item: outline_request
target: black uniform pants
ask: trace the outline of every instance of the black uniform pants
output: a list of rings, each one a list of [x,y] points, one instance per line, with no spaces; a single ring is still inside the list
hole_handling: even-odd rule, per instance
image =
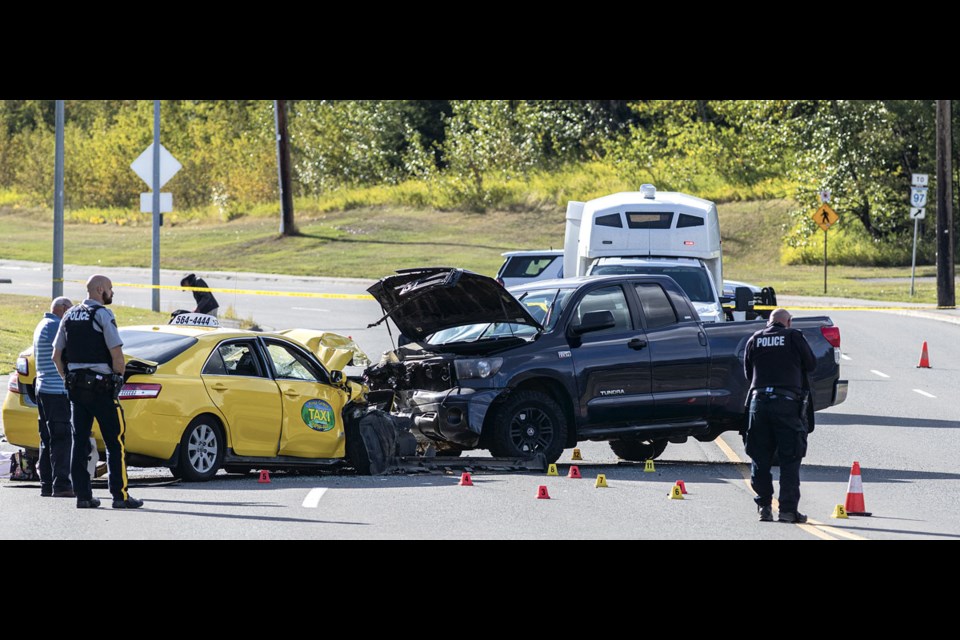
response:
[[[750,405],[750,423],[746,439],[746,452],[752,458],[751,485],[757,496],[754,500],[759,506],[771,506],[774,489],[771,468],[775,453],[779,451],[780,473],[780,512],[797,512],[800,495],[800,467],[807,448],[807,430],[800,417],[800,402],[781,395],[770,395],[759,393],[754,395]]]
[[[93,419],[97,419],[107,452],[108,482],[109,490],[115,500],[126,500],[128,496],[124,449],[124,436],[113,396],[110,392],[74,389],[69,392],[73,413],[74,441],[72,463],[73,485],[78,501],[92,499],[92,488],[87,463]]]
[[[54,394],[38,393],[37,397],[38,411],[38,425],[40,438],[39,461],[38,467],[41,484],[44,488],[51,488],[55,491],[66,491],[72,488],[70,475],[72,438],[71,427],[71,406],[67,394]]]

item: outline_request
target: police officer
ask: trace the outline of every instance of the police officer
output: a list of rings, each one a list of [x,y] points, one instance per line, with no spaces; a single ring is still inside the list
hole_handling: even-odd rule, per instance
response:
[[[52,359],[54,340],[63,316],[72,305],[71,299],[64,297],[58,297],[52,301],[50,309],[39,322],[34,332],[33,349],[36,371],[35,385],[38,410],[38,422],[40,438],[39,472],[41,483],[41,497],[74,497],[70,475],[72,438],[71,423],[71,408],[63,380],[59,374]]]
[[[779,522],[806,523],[807,517],[798,511],[800,492],[800,466],[807,449],[807,428],[805,424],[807,375],[815,366],[815,357],[802,332],[791,328],[791,317],[787,309],[779,308],[771,313],[766,327],[754,334],[747,342],[744,359],[744,372],[751,385],[749,393],[750,419],[746,435],[746,452],[752,458],[751,485],[757,495],[754,501],[758,505],[759,521],[773,521],[772,510],[773,485],[771,471],[774,454],[779,451],[780,473],[780,497]]]
[[[206,291],[198,291],[194,290],[192,293],[197,305],[193,312],[211,315],[216,317],[218,314],[218,303],[212,292]],[[209,288],[207,283],[201,278],[197,278],[195,274],[191,273],[184,277],[181,281],[181,286],[188,287]]]
[[[101,501],[93,496],[87,463],[93,418],[97,419],[107,452],[108,484],[115,509],[141,508],[143,501],[129,496],[124,455],[124,432],[118,417],[116,400],[123,383],[125,364],[122,353],[122,343],[113,313],[105,307],[113,301],[112,281],[104,275],[92,275],[87,282],[88,299],[66,311],[55,339],[53,359],[59,372],[65,379],[73,413],[74,441],[72,460],[73,484],[77,499],[77,508],[97,508]]]

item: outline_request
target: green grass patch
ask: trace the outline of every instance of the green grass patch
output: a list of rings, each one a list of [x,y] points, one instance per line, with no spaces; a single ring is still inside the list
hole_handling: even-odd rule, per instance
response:
[[[0,305],[4,310],[4,320],[0,328],[0,372],[7,373],[14,369],[17,355],[32,344],[34,330],[42,317],[49,309],[50,299],[46,297],[0,294]],[[141,324],[166,323],[169,319],[169,314],[153,312],[149,310],[113,305],[112,310],[115,314],[120,326]]]

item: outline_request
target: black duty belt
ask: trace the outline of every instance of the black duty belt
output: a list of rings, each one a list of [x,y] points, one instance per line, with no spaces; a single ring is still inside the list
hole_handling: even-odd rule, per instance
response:
[[[794,392],[790,390],[776,387],[763,387],[757,389],[756,392],[760,395],[773,399],[780,397],[795,401],[799,401],[800,397]]]

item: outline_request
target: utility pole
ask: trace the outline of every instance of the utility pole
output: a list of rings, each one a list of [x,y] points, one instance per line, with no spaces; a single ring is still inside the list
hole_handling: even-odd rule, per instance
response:
[[[280,234],[285,236],[296,235],[294,216],[292,192],[290,186],[290,159],[286,120],[286,100],[275,100],[274,103],[278,169],[281,206],[281,213]]]
[[[64,238],[64,100],[55,100],[55,176],[53,245],[52,286],[52,298],[63,296]]]
[[[955,282],[952,210],[952,171],[951,160],[952,144],[950,114],[951,100],[936,100],[936,146],[937,240],[937,307],[955,307]]]

